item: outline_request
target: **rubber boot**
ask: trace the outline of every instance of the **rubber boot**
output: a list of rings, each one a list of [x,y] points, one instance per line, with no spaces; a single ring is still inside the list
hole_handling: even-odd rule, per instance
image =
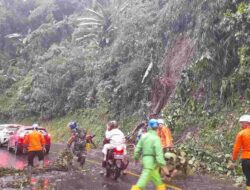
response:
[[[43,169],[44,167],[44,161],[39,161],[39,166],[38,167],[39,169]]]
[[[107,164],[107,162],[103,160],[102,163],[102,167],[105,168]]]
[[[32,172],[32,166],[28,166],[28,178],[31,178]]]
[[[247,190],[250,190],[250,186],[247,186]]]
[[[166,190],[166,188],[165,184],[164,184],[157,186],[156,190]]]
[[[139,186],[133,185],[131,189],[132,190],[141,190],[141,188],[137,187]]]

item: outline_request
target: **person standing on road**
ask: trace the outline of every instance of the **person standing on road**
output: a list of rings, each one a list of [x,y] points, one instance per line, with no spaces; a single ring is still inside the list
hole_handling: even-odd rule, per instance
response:
[[[38,124],[33,124],[32,127],[33,128],[32,132],[26,135],[24,139],[24,145],[27,146],[28,150],[28,170],[30,174],[32,169],[32,168],[34,165],[34,160],[35,156],[38,156],[39,162],[39,166],[41,169],[44,165],[44,151],[46,151],[45,146],[45,140],[43,136],[38,130],[39,127]]]
[[[170,130],[165,124],[164,120],[162,119],[158,119],[159,126],[157,130],[157,134],[159,137],[160,138],[162,147],[164,152],[165,152],[169,149],[173,149],[174,145],[173,147],[173,140],[172,135]]]
[[[70,129],[71,134],[70,138],[67,143],[67,147],[70,148],[73,142],[77,145],[74,146],[75,151],[79,151],[80,149],[83,150],[86,142],[85,141],[87,133],[84,129],[79,129],[77,123],[75,122],[71,122],[68,124],[68,128]]]
[[[86,150],[86,144],[87,142],[86,137],[87,133],[86,130],[82,129],[79,129],[77,123],[75,122],[70,122],[68,125],[69,130],[70,128],[71,134],[70,138],[67,143],[67,147],[69,150],[71,146],[73,143],[73,149],[72,151],[75,156],[77,156],[77,161],[81,163],[80,164],[82,167],[85,162],[85,158],[87,153]]]
[[[139,141],[135,148],[134,157],[135,161],[139,160],[140,156],[142,156],[142,158],[143,170],[139,179],[137,182],[137,184],[132,186],[131,190],[141,190],[146,188],[148,181],[152,181],[157,190],[165,190],[165,185],[162,181],[159,170],[161,168],[165,174],[165,175],[169,175],[169,172],[164,159],[163,152],[161,145],[161,143],[156,131],[159,125],[157,120],[155,119],[150,119],[148,123],[148,132],[144,135],[142,137]]]
[[[241,163],[243,172],[246,178],[246,180],[247,190],[250,190],[250,115],[242,115],[239,120],[241,127],[242,130],[237,134],[233,150],[232,160],[235,161],[237,160],[239,152],[240,152],[241,149]],[[231,167],[234,168],[236,165],[234,162]]]

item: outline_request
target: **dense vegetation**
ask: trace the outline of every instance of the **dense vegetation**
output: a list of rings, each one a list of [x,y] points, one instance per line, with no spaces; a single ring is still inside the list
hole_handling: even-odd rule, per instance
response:
[[[249,86],[250,46],[249,28],[250,30],[250,4],[242,2],[231,6],[225,11],[223,18],[214,25],[218,34],[221,38],[216,40],[205,55],[197,61],[189,66],[187,70],[183,72],[182,79],[179,83],[175,95],[172,99],[171,103],[165,108],[164,113],[170,125],[183,143],[184,148],[192,153],[196,159],[202,162],[209,171],[230,175],[241,175],[241,171],[239,168],[235,171],[228,170],[228,163],[230,162],[232,149],[236,133],[240,130],[238,120],[241,115],[250,113],[249,107],[250,102]],[[244,179],[240,177],[236,179],[239,184]]]
[[[191,137],[185,145],[193,154],[197,153],[202,161],[219,163],[218,154],[225,155],[230,154],[234,137],[238,129],[237,124],[238,117],[244,113],[249,113],[250,97],[249,79],[250,63],[250,4],[245,0],[237,0],[233,1],[185,0],[168,1],[164,0],[42,0],[0,0],[0,121],[40,121],[46,123],[55,135],[56,141],[66,136],[65,130],[61,130],[71,119],[77,119],[80,124],[90,129],[100,137],[104,130],[101,126],[109,119],[119,119],[126,133],[144,114],[155,113],[163,115],[177,138],[182,142]],[[209,168],[218,168],[216,164]],[[226,168],[226,159],[225,163],[222,167]]]

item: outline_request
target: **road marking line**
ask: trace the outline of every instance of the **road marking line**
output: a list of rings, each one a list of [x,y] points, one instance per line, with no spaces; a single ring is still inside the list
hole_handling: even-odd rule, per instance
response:
[[[134,176],[139,178],[141,176],[130,171],[126,171],[127,174]]]
[[[91,159],[90,161],[90,159],[86,159],[86,162],[92,163],[97,165],[101,166],[101,163],[97,161]],[[182,189],[175,186],[171,185],[165,183],[165,186],[169,188],[172,188],[174,190],[182,190]],[[132,172],[133,171],[126,171],[126,173],[132,176],[136,177],[140,177],[141,176],[137,174]],[[57,152],[50,152],[53,153],[59,153]]]
[[[165,186],[169,188],[172,188],[174,190],[182,190],[182,189],[175,186],[171,185],[165,183]],[[87,159],[86,161],[90,163],[91,163],[101,166],[100,162],[98,162],[94,160]],[[141,176],[131,171],[126,171],[126,173],[132,176],[136,177],[140,177]]]
[[[92,160],[87,159],[86,161],[90,163],[96,164],[97,165],[101,165],[99,162]]]

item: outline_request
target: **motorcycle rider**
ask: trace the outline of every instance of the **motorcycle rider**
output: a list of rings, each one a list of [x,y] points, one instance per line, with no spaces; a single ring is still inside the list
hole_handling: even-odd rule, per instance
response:
[[[103,143],[104,145],[102,150],[103,156],[104,154],[102,165],[102,167],[106,167],[107,155],[109,149],[112,149],[120,145],[122,145],[124,148],[125,150],[125,136],[123,132],[119,129],[118,130],[118,125],[117,121],[113,120],[114,121],[109,121],[106,126],[107,128],[106,132],[105,133],[105,138]]]
[[[148,132],[144,135],[142,137],[139,141],[135,148],[134,157],[135,161],[139,160],[140,156],[142,156],[142,158],[143,170],[139,179],[137,182],[137,184],[132,186],[131,190],[140,190],[145,189],[146,186],[149,181],[152,181],[157,190],[165,190],[165,185],[162,181],[161,176],[159,171],[160,167],[163,171],[165,175],[169,175],[169,172],[164,159],[163,152],[161,145],[161,143],[156,131],[159,125],[157,120],[155,119],[150,119],[148,123]]]
[[[78,128],[78,126],[76,122],[71,122],[68,124],[68,128],[69,128],[71,132],[71,136],[67,143],[67,147],[69,150],[71,146],[74,141],[73,151],[73,155],[74,153],[78,158],[78,160],[76,161],[80,162],[81,157],[85,154],[86,136],[86,131],[82,129],[82,130]]]

